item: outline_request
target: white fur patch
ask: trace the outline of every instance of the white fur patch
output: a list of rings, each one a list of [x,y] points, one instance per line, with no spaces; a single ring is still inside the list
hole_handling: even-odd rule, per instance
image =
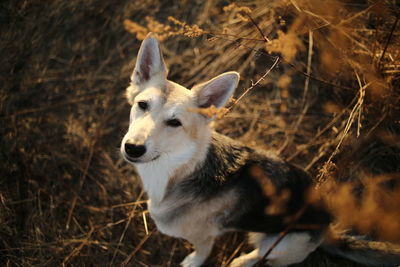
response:
[[[302,232],[297,233],[289,233],[283,238],[267,257],[269,266],[280,267],[302,262],[305,258],[319,246],[322,241],[311,241],[311,237],[308,233]],[[251,266],[261,259],[276,241],[279,235],[268,235],[260,233],[252,233],[250,236],[250,242],[254,244],[257,248],[252,252],[239,257],[231,263],[230,267],[247,267]]]
[[[153,206],[156,205],[162,201],[165,193],[166,188],[170,178],[178,167],[187,163],[192,158],[196,151],[196,147],[194,143],[188,143],[183,147],[178,148],[173,152],[165,152],[157,159],[149,162],[143,163],[139,163],[135,164],[139,175],[140,175],[144,188],[148,195],[151,202],[152,202]]]

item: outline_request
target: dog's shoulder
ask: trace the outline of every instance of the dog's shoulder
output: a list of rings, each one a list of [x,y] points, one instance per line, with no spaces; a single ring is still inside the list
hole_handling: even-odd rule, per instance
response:
[[[269,181],[278,190],[293,186],[300,187],[307,187],[312,181],[311,177],[302,169],[281,159],[277,155],[270,151],[260,149],[248,146],[227,136],[214,132],[208,156],[205,165],[211,166],[213,170],[215,170],[223,175],[224,182],[228,182],[236,179],[240,182],[246,183],[250,180],[254,180],[258,183],[265,185],[265,181]]]
[[[179,191],[183,194],[191,194],[194,198],[201,199],[207,199],[217,194],[235,187],[242,188],[241,191],[246,190],[252,191],[265,185],[265,181],[271,182],[273,186],[280,190],[289,187],[295,186],[300,189],[307,186],[311,183],[310,177],[303,171],[299,168],[287,163],[275,156],[270,152],[253,148],[217,132],[213,132],[212,136],[205,159],[194,171],[175,185],[175,191]]]

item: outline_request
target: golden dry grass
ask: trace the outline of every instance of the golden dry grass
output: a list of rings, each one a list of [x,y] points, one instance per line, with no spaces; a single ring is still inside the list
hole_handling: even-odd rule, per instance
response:
[[[318,193],[324,192],[325,200],[344,227],[352,226],[362,233],[370,232],[377,237],[398,242],[399,203],[400,136],[400,59],[399,8],[394,1],[330,1],[305,0],[236,2],[230,5],[223,1],[46,1],[9,1],[1,4],[1,76],[0,115],[1,119],[0,242],[0,266],[176,266],[191,249],[188,243],[159,234],[146,211],[146,197],[132,168],[119,158],[118,147],[128,123],[128,107],[123,96],[140,42],[148,31],[157,32],[162,42],[164,55],[170,69],[169,78],[188,87],[228,70],[238,70],[242,77],[236,97],[228,111],[216,124],[218,131],[251,145],[273,150],[288,160],[305,168],[319,181]],[[235,256],[249,249],[243,242],[243,233],[223,235],[216,244],[207,266],[224,266]],[[344,260],[316,251],[301,266],[358,266]],[[354,196],[361,196],[362,202],[358,204]],[[391,181],[376,186],[382,179]]]

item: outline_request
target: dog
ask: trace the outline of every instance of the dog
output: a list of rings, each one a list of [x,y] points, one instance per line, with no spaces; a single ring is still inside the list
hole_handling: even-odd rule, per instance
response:
[[[126,91],[126,97],[131,106],[129,128],[121,143],[121,154],[126,161],[134,165],[148,196],[148,210],[159,231],[172,237],[183,238],[193,244],[195,250],[180,263],[184,267],[197,267],[203,264],[212,249],[214,240],[218,236],[229,231],[245,231],[250,233],[250,242],[255,246],[255,250],[237,258],[231,263],[230,267],[251,266],[260,261],[282,232],[286,231],[284,238],[274,246],[266,259],[269,266],[284,266],[301,262],[319,246],[324,246],[324,236],[332,221],[330,214],[323,207],[309,204],[307,194],[313,185],[313,181],[305,171],[278,158],[268,152],[252,148],[214,131],[211,125],[214,118],[192,110],[214,107],[220,108],[224,107],[232,95],[239,82],[239,74],[233,71],[224,73],[206,82],[196,85],[190,90],[167,79],[167,71],[158,41],[153,34],[149,34],[141,44],[129,86]],[[388,264],[400,264],[400,257],[392,251],[374,258],[370,257],[378,248],[369,246],[367,241],[352,239],[348,239],[340,246],[326,245],[330,251],[360,262],[379,265]]]

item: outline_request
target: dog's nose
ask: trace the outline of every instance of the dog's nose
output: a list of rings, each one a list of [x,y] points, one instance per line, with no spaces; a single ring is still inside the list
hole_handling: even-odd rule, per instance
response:
[[[138,145],[130,143],[125,143],[125,151],[128,156],[132,158],[137,158],[143,155],[146,151],[146,147],[143,145]]]

